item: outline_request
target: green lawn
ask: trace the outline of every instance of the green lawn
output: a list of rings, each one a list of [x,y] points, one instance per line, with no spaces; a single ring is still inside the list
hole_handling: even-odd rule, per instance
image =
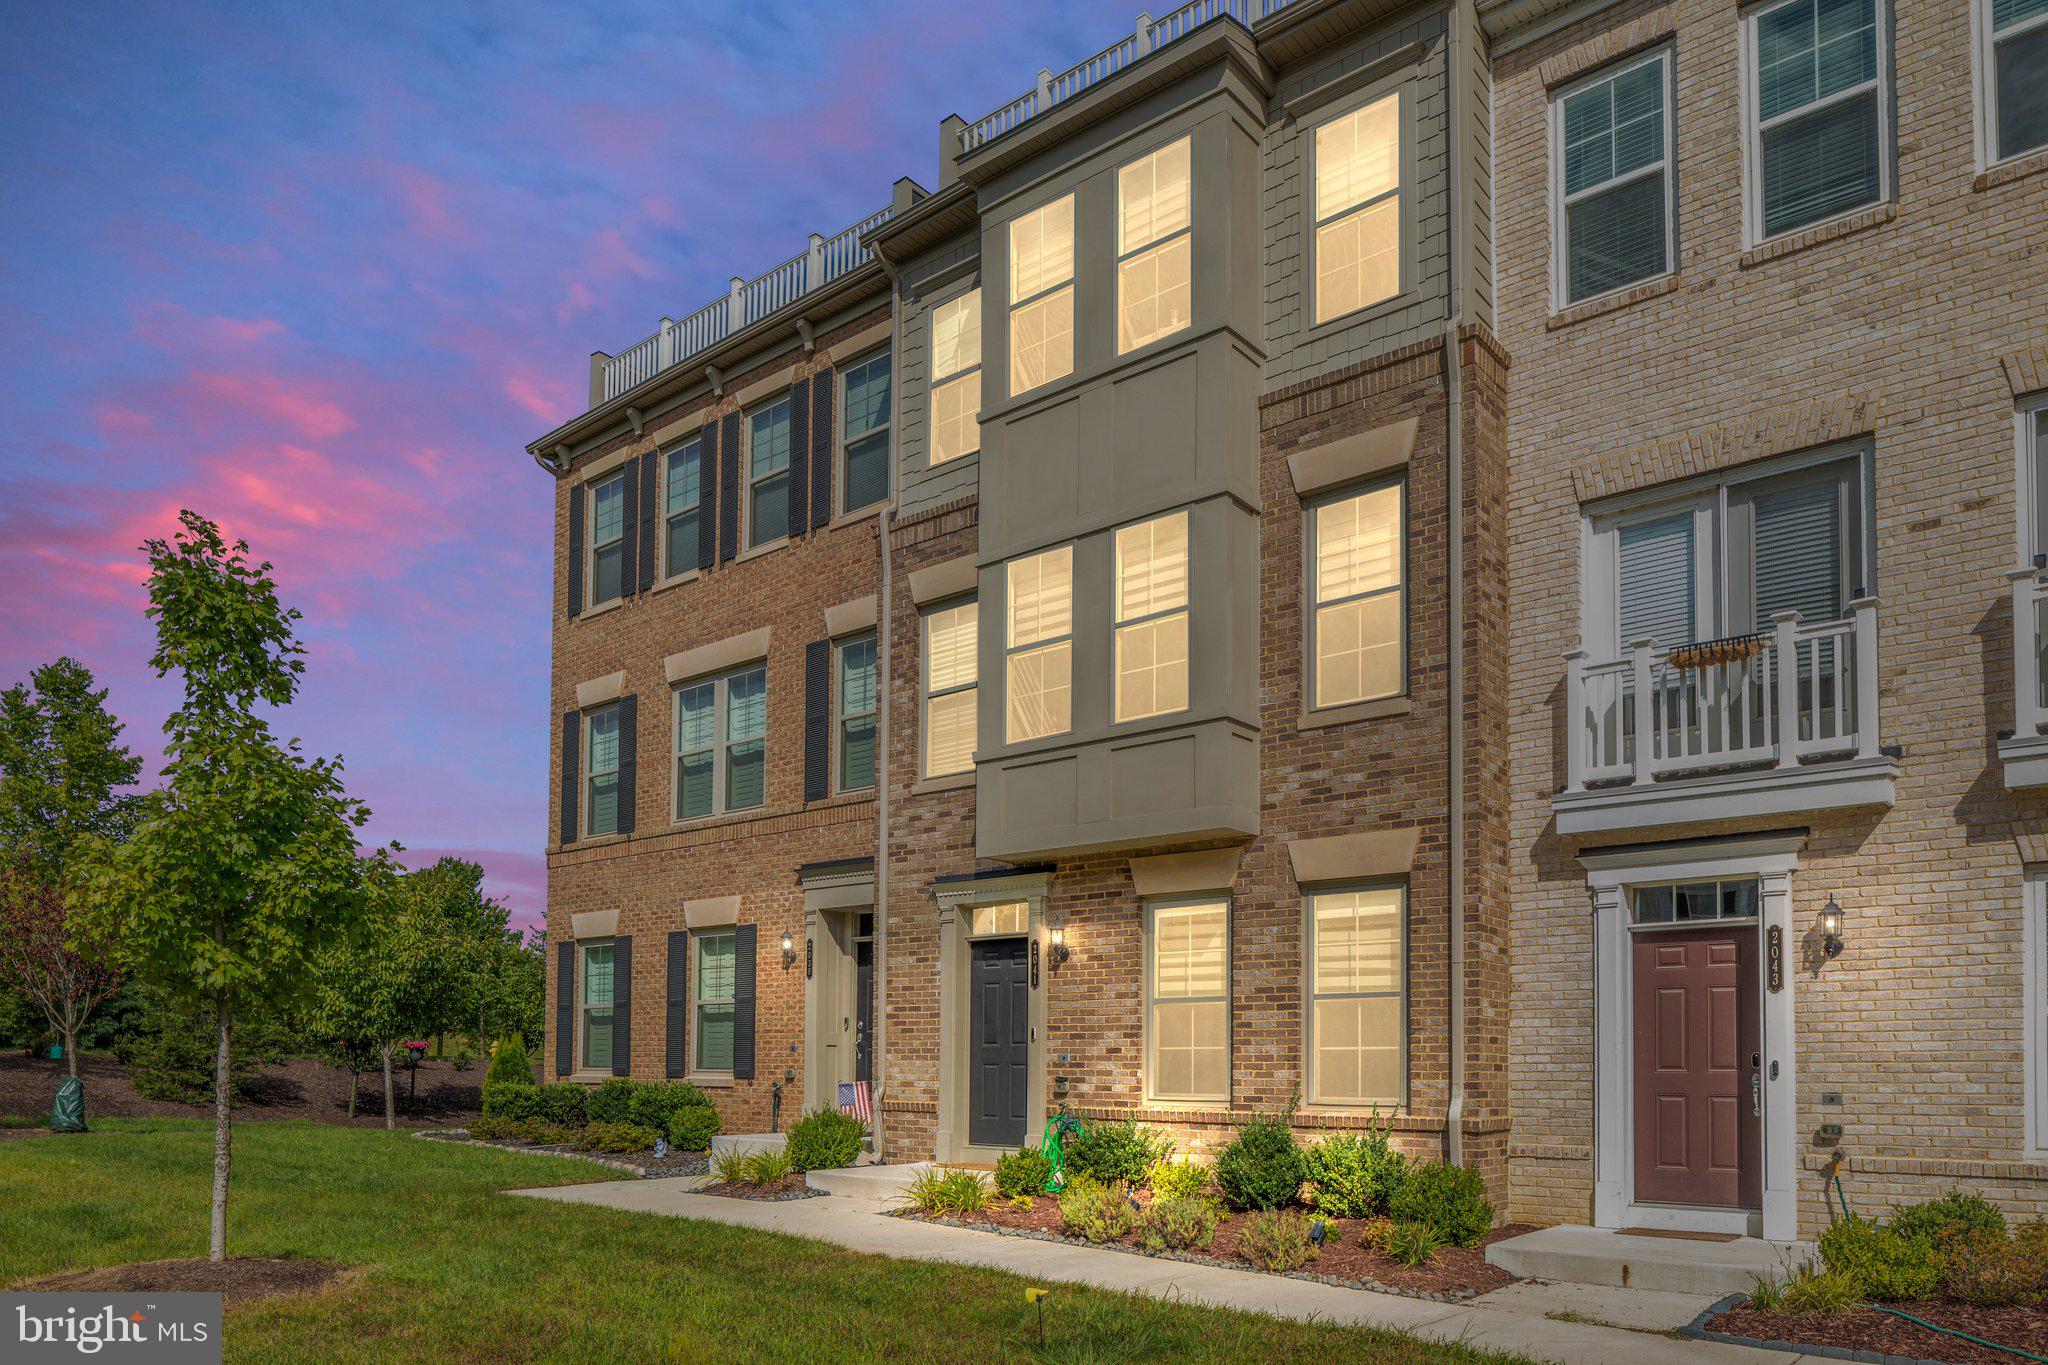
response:
[[[1048,1348],[1035,1347],[1036,1315],[1022,1300],[1026,1280],[1001,1273],[864,1256],[818,1242],[704,1223],[509,1198],[499,1190],[606,1178],[586,1163],[417,1141],[400,1134],[297,1123],[238,1124],[230,1220],[231,1253],[320,1257],[370,1269],[326,1296],[252,1305],[231,1315],[225,1340],[229,1360],[744,1360],[886,1358],[910,1360],[1216,1360],[1293,1358],[1366,1362],[1510,1362],[1513,1358],[1322,1324],[1297,1324],[1080,1288],[1056,1287],[1048,1305]],[[211,1128],[196,1120],[102,1120],[91,1135],[0,1141],[0,1285],[60,1269],[204,1254]]]

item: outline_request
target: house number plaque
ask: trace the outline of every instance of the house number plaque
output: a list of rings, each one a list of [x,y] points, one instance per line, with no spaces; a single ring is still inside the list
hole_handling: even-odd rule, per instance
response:
[[[1035,991],[1039,987],[1040,971],[1040,946],[1037,940],[1033,939],[1030,944],[1030,988]]]
[[[807,938],[805,945],[805,980],[813,979],[814,945],[813,941]]]
[[[1766,941],[1766,955],[1767,987],[1770,992],[1777,993],[1782,990],[1784,965],[1784,932],[1782,926],[1774,925],[1767,930]]]

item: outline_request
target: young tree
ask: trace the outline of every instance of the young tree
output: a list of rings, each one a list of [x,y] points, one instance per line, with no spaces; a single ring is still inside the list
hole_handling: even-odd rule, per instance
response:
[[[36,1006],[62,1043],[69,1077],[78,1078],[78,1038],[92,1012],[118,989],[121,975],[99,954],[75,949],[70,942],[65,903],[55,879],[35,872],[26,856],[0,874],[0,981],[11,985]]]
[[[267,563],[250,564],[246,542],[225,543],[215,524],[187,510],[175,539],[147,541],[149,606],[158,642],[151,662],[158,675],[180,674],[183,700],[166,722],[167,758],[162,788],[146,796],[136,828],[124,842],[96,839],[72,900],[75,932],[111,953],[118,964],[174,996],[204,1006],[212,1018],[215,1047],[215,1150],[210,1255],[224,1259],[230,1151],[230,1049],[237,1015],[289,1006],[302,997],[321,948],[353,932],[364,911],[366,872],[354,835],[369,813],[342,788],[340,761],[306,757],[295,740],[279,744],[256,709],[290,704],[304,667],[293,627],[300,613],[280,606]]]

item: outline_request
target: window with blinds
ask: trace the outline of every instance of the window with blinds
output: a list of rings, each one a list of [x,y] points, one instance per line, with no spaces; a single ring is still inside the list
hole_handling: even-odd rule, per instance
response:
[[[1310,1099],[1323,1104],[1401,1103],[1405,1093],[1404,888],[1385,887],[1365,890],[1319,892],[1308,897],[1308,952],[1312,996],[1309,1019]]]
[[[1847,567],[1842,505],[1846,491],[1842,478],[1824,472],[1812,479],[1756,493],[1750,501],[1753,512],[1753,617],[1757,629],[1767,629],[1780,611],[1797,610],[1804,624],[1833,620],[1844,614],[1851,586],[1843,581]]]
[[[1116,531],[1115,717],[1118,723],[1185,710],[1189,703],[1189,516],[1184,510]]]
[[[1013,561],[1007,566],[1007,596],[1005,700],[1005,742],[1014,743],[1068,731],[1071,727],[1073,546],[1064,546]]]
[[[931,778],[972,771],[977,732],[978,680],[978,607],[974,601],[927,610],[923,618],[924,660],[924,777]]]
[[[981,405],[981,292],[979,287],[932,309],[930,326],[931,362],[929,463],[935,465],[978,451],[980,444],[979,412]]]
[[[1617,590],[1617,641],[1623,651],[1645,637],[1665,649],[1695,640],[1697,613],[1695,573],[1694,513],[1689,509],[1669,515],[1620,525],[1616,534]]]
[[[747,490],[747,543],[750,548],[787,537],[790,529],[789,474],[791,455],[791,404],[785,396],[750,415],[747,421],[748,473]]]
[[[1989,122],[1990,160],[2004,160],[2048,146],[2048,0],[1985,0],[1985,13],[1980,22],[1986,33],[1988,66],[1986,83],[1992,100]]]
[[[1009,228],[1009,297],[1010,395],[1020,394],[1072,373],[1074,358],[1074,198],[1071,194],[1014,219]]]
[[[759,806],[765,803],[765,665],[755,665],[730,674],[683,685],[675,689],[674,819],[684,820]]]
[[[2033,520],[2028,543],[2032,555],[2048,554],[2048,404],[2021,417],[2022,455],[2033,481]]]
[[[1669,82],[1669,52],[1659,52],[1563,94],[1553,105],[1553,145],[1561,197],[1556,217],[1562,304],[1584,301],[1667,273],[1671,268],[1672,185],[1667,94]]]
[[[623,577],[625,522],[625,475],[621,473],[600,480],[592,486],[590,500],[590,605],[596,606],[620,597],[624,591]]]
[[[664,577],[674,577],[696,569],[699,559],[700,538],[708,529],[702,525],[703,440],[694,438],[665,454],[663,481],[664,503]]]
[[[890,483],[889,458],[892,415],[892,363],[890,351],[883,350],[843,371],[840,490],[842,501],[841,512],[851,512],[888,499]]]
[[[1309,555],[1311,689],[1315,707],[1322,708],[1397,695],[1405,690],[1404,483],[1398,480],[1371,488],[1344,493],[1309,509],[1311,546]]]
[[[585,795],[585,834],[590,837],[618,832],[620,794],[619,770],[620,758],[620,706],[615,703],[586,712]]]
[[[1224,1101],[1229,1092],[1228,902],[1207,900],[1195,903],[1148,903],[1151,926],[1147,980],[1148,1091],[1153,1099]]]
[[[692,1019],[695,1046],[693,1072],[728,1073],[733,1069],[737,971],[736,933],[730,929],[691,934],[694,957]]]
[[[1888,177],[1888,44],[1878,0],[1783,0],[1746,16],[1753,72],[1751,150],[1757,173],[1753,233],[1759,240],[1780,235],[1879,201],[1886,193]]]
[[[1119,355],[1186,328],[1191,323],[1191,139],[1185,137],[1118,170],[1118,238],[1116,271],[1118,350]]]
[[[608,1071],[613,1067],[614,973],[614,945],[606,942],[579,944],[580,970],[579,990],[581,1023],[580,1036],[580,1068],[592,1071]]]
[[[872,634],[838,644],[836,651],[838,664],[835,691],[838,712],[836,758],[837,784],[839,791],[862,790],[876,785],[876,720],[878,699],[877,640]]]
[[[1322,124],[1314,130],[1313,317],[1318,325],[1392,297],[1400,292],[1401,98],[1396,92]]]

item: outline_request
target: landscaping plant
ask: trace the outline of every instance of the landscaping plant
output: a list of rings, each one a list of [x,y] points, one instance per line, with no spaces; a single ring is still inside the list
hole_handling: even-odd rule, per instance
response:
[[[1016,1152],[1003,1154],[997,1161],[994,1176],[996,1190],[1007,1199],[1026,1198],[1043,1192],[1051,1174],[1051,1161],[1040,1150],[1024,1148]]]
[[[651,1151],[662,1134],[654,1129],[631,1123],[593,1122],[578,1131],[572,1141],[579,1151],[619,1154],[633,1154]]]
[[[1058,1200],[1063,1228],[1098,1244],[1117,1240],[1129,1233],[1136,1224],[1137,1211],[1132,1201],[1129,1186],[1122,1182],[1104,1184],[1084,1175],[1071,1178]]]
[[[1140,1234],[1146,1249],[1156,1252],[1165,1250],[1206,1249],[1211,1245],[1219,1220],[1215,1204],[1205,1197],[1157,1197],[1145,1210],[1139,1222]]]
[[[1167,1135],[1131,1122],[1101,1122],[1091,1126],[1065,1146],[1065,1168],[1069,1177],[1082,1176],[1104,1184],[1122,1182],[1128,1185],[1142,1185],[1151,1168],[1172,1154],[1173,1142]]]
[[[1378,1241],[1378,1249],[1389,1258],[1411,1267],[1427,1263],[1445,1244],[1445,1239],[1430,1224],[1418,1222],[1395,1222],[1389,1221]]]
[[[713,1172],[719,1181],[728,1185],[748,1184],[747,1153],[732,1148],[711,1157],[710,1164]]]
[[[986,1178],[979,1172],[961,1169],[947,1169],[934,1166],[926,1169],[913,1179],[904,1196],[910,1205],[927,1214],[953,1215],[977,1212],[986,1207],[990,1188]]]
[[[1215,1169],[1216,1182],[1231,1205],[1241,1209],[1274,1210],[1294,1201],[1304,1180],[1303,1155],[1288,1124],[1270,1119],[1254,1119],[1246,1124],[1218,1157]]]
[[[1238,1246],[1240,1253],[1253,1264],[1270,1271],[1290,1271],[1305,1264],[1319,1254],[1319,1248],[1312,1239],[1310,1221],[1298,1211],[1269,1209],[1247,1215],[1239,1225]]]
[[[1150,1170],[1148,1181],[1156,1199],[1209,1199],[1212,1194],[1211,1173],[1208,1167],[1190,1160],[1177,1160],[1169,1158],[1156,1163]]]
[[[793,1169],[800,1171],[839,1169],[852,1166],[859,1158],[867,1129],[858,1120],[831,1106],[820,1106],[799,1118],[790,1126],[786,1140],[786,1149]]]
[[[1309,1187],[1308,1198],[1319,1211],[1337,1218],[1369,1218],[1383,1212],[1405,1178],[1407,1163],[1401,1155],[1391,1149],[1385,1130],[1376,1128],[1362,1134],[1332,1136],[1303,1150],[1303,1165]]]
[[[763,1148],[748,1154],[743,1160],[741,1168],[743,1182],[757,1187],[774,1184],[792,1175],[794,1168],[786,1152],[780,1149]]]
[[[1946,1238],[1959,1236],[1994,1235],[2003,1239],[2007,1230],[2006,1216],[1996,1206],[1980,1196],[1953,1189],[1949,1193],[1936,1199],[1896,1208],[1888,1226],[1903,1237],[1922,1237],[1939,1248]]]
[[[1483,1181],[1477,1172],[1467,1167],[1438,1163],[1411,1166],[1388,1202],[1387,1212],[1397,1222],[1420,1222],[1428,1225],[1449,1245],[1474,1246],[1492,1225],[1495,1210],[1485,1196]]]
[[[531,1065],[521,1035],[514,1034],[500,1040],[494,1047],[484,1080],[486,1086],[496,1083],[532,1084]]]
[[[1859,1296],[1878,1300],[1905,1301],[1923,1299],[1938,1293],[1942,1278],[1942,1262],[1931,1239],[1920,1232],[1901,1232],[1896,1224],[1885,1226],[1863,1218],[1849,1217],[1835,1223],[1818,1240],[1819,1257],[1826,1269],[1850,1280]]]
[[[714,1108],[707,1105],[689,1107],[676,1110],[670,1119],[667,1129],[670,1145],[679,1151],[694,1152],[707,1151],[713,1138],[721,1129],[720,1116]]]
[[[632,1101],[641,1088],[640,1084],[626,1077],[614,1077],[604,1081],[587,1093],[585,1104],[587,1118],[593,1123],[623,1123],[632,1121]]]
[[[676,1114],[691,1108],[710,1108],[710,1099],[700,1088],[686,1081],[670,1081],[658,1083],[636,1083],[627,1103],[627,1121],[666,1131]]]
[[[2002,1232],[1980,1231],[1952,1235],[1941,1244],[1942,1288],[1949,1297],[1980,1307],[2022,1306],[2040,1308],[2048,1305],[2048,1223],[2037,1220],[2020,1226],[2009,1236]]]

